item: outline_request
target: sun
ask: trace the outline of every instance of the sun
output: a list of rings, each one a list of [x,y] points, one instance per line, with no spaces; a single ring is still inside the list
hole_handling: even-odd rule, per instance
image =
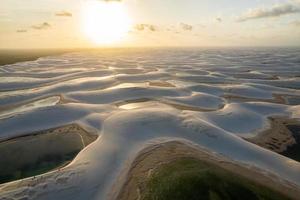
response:
[[[110,1],[89,0],[84,3],[83,8],[83,30],[87,37],[97,44],[109,44],[114,43],[121,40],[129,31],[131,26],[131,21],[127,11],[123,3]]]

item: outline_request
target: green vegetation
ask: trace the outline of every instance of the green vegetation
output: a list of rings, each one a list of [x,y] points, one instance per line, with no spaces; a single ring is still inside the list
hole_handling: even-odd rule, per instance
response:
[[[80,151],[74,151],[76,152],[72,152],[65,155],[45,155],[38,160],[34,163],[33,163],[19,167],[13,174],[4,174],[0,173],[0,184],[3,183],[21,179],[28,177],[32,177],[37,175],[42,174],[64,165],[70,162],[79,152]]]
[[[45,173],[67,164],[74,159],[79,152],[86,146],[93,142],[97,137],[86,132],[77,125],[67,125],[62,127],[50,129],[43,131],[33,133],[30,135],[20,136],[6,141],[0,142],[0,184],[11,181],[34,176]]]
[[[251,181],[219,167],[205,162],[190,158],[184,158],[162,166],[154,172],[147,182],[146,184],[146,188],[142,195],[142,200],[241,200],[239,199],[248,200],[282,200],[289,199],[281,194]]]

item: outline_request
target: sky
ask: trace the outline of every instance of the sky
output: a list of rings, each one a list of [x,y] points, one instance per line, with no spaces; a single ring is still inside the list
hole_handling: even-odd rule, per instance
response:
[[[300,0],[171,0],[51,0],[1,0],[0,7],[0,48],[4,49],[11,48],[72,48],[124,46],[134,47],[151,46],[252,46],[300,46]],[[123,15],[117,15],[112,18],[109,9],[107,15],[94,14],[89,17],[93,24],[89,26],[91,35],[86,33],[88,21],[84,21],[85,14],[91,10],[84,10],[91,1],[95,2],[120,4],[130,20],[130,26],[123,27],[124,22]],[[101,31],[108,29],[108,36],[122,29],[118,39],[106,42],[97,42],[95,38],[105,38]]]

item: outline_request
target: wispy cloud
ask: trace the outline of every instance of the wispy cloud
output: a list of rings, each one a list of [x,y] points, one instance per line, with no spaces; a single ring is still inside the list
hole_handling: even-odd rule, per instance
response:
[[[186,31],[192,31],[193,30],[193,26],[185,23],[180,23],[179,25],[181,28],[182,29]]]
[[[18,33],[26,33],[28,31],[25,29],[19,29],[15,31]]]
[[[135,27],[135,29],[139,31],[143,31],[148,30],[153,32],[158,30],[157,29],[156,26],[155,26],[151,24],[136,24]]]
[[[216,20],[219,24],[220,23],[222,22],[222,18],[218,17],[217,16]]]
[[[41,30],[50,28],[51,26],[48,22],[44,22],[44,23],[31,26],[32,29]]]
[[[72,17],[72,13],[67,11],[61,11],[56,13],[55,12],[55,16],[62,17]]]
[[[300,20],[294,20],[296,21],[292,21],[290,24],[294,26],[300,27]]]
[[[279,17],[279,16],[291,14],[296,13],[300,13],[300,6],[298,2],[297,1],[293,1],[296,3],[291,3],[279,4],[274,6],[270,8],[258,8],[249,10],[248,12],[241,16],[236,20],[239,22],[244,22],[250,20],[265,18],[272,17]]]

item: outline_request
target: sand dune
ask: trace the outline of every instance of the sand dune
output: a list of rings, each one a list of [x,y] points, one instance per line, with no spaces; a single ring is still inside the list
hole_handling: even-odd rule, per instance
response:
[[[70,124],[78,124],[87,131],[97,134],[99,138],[80,152],[70,164],[62,169],[38,175],[35,180],[25,179],[0,185],[0,194],[3,198],[54,199],[106,199],[122,175],[131,164],[140,151],[150,144],[176,140],[183,140],[198,146],[202,149],[223,159],[228,159],[235,165],[240,165],[256,174],[264,174],[286,187],[292,187],[291,191],[297,191],[300,186],[300,163],[261,145],[257,145],[249,141],[271,128],[270,117],[278,117],[296,120],[300,120],[300,66],[296,59],[291,59],[290,55],[300,55],[299,49],[282,49],[275,51],[268,49],[213,50],[177,49],[132,49],[127,51],[123,50],[110,50],[69,53],[57,56],[42,57],[36,60],[0,66],[0,77],[6,77],[0,81],[0,141],[16,137],[25,136],[37,131],[41,131]]]

